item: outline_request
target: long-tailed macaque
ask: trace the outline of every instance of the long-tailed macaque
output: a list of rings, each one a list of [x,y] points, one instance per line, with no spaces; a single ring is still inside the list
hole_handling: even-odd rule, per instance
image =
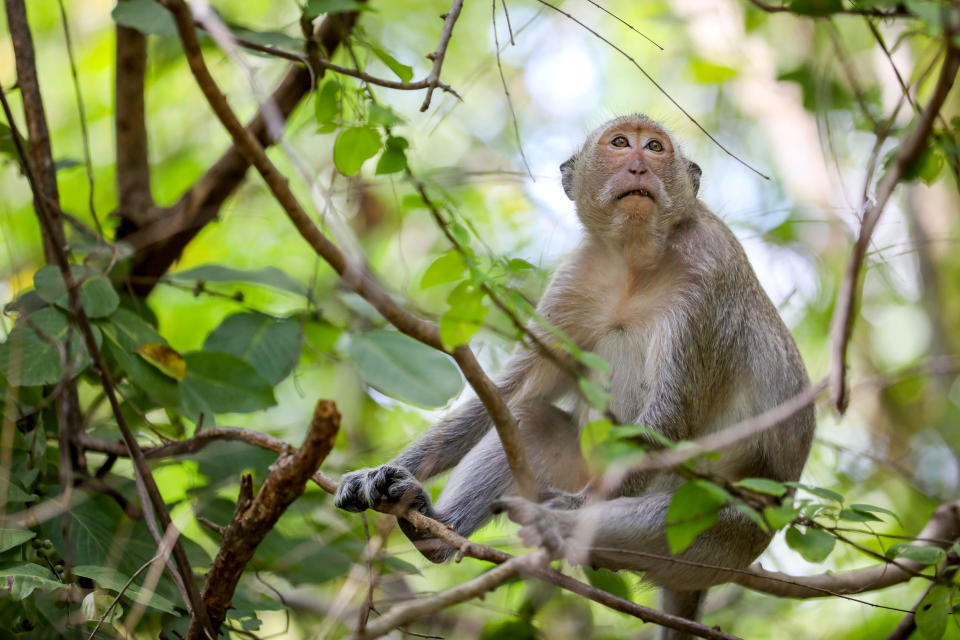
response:
[[[768,410],[804,390],[810,383],[793,339],[755,277],[742,248],[728,227],[697,199],[702,169],[683,155],[666,129],[641,114],[615,118],[591,133],[579,151],[561,165],[562,184],[586,230],[581,244],[559,267],[539,305],[539,313],[579,344],[609,361],[610,410],[623,424],[642,424],[675,441],[701,437]],[[517,416],[528,458],[546,501],[537,504],[512,495],[513,483],[498,437],[480,401],[474,398],[449,415],[384,466],[346,473],[335,496],[336,506],[353,511],[404,500],[467,537],[490,518],[492,505],[523,526],[519,535],[526,544],[543,546],[571,561],[602,567],[645,571],[646,578],[665,588],[665,609],[694,619],[705,587],[729,580],[728,572],[695,564],[744,568],[760,554],[771,538],[745,515],[726,506],[711,527],[673,561],[665,538],[665,513],[682,479],[671,471],[625,478],[612,500],[587,501],[587,472],[579,447],[579,434],[593,412],[577,392],[575,380],[540,353],[518,348],[496,378],[500,390]],[[808,454],[815,424],[810,405],[775,427],[722,450],[719,459],[703,463],[701,469],[719,478],[765,477],[779,481],[797,481]],[[438,563],[455,551],[401,520],[401,527],[426,557]],[[452,472],[435,506],[419,482],[453,467]],[[570,414],[555,406],[564,400]]]

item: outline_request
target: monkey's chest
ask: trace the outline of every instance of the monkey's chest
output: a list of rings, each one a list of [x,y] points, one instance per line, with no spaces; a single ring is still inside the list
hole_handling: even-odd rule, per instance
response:
[[[655,348],[656,333],[637,323],[623,323],[612,325],[598,336],[591,350],[610,364],[609,372],[594,371],[589,376],[595,383],[608,385],[610,394],[609,409],[622,420],[635,420],[649,401],[652,352]]]

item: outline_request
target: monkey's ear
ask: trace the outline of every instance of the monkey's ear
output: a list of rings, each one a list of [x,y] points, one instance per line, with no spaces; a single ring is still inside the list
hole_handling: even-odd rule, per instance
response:
[[[576,162],[579,154],[574,154],[567,160],[560,165],[562,187],[570,200],[575,200],[573,189],[574,177],[576,169]]]
[[[694,195],[698,193],[701,180],[702,170],[699,165],[691,161],[688,166],[688,170],[690,175],[691,181],[693,187]]]

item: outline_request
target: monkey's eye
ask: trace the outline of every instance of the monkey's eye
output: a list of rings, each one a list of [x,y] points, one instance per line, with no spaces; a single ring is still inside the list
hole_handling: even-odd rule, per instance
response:
[[[663,145],[660,141],[653,139],[648,142],[646,146],[649,149],[655,152],[662,152],[664,149]]]
[[[612,146],[624,148],[629,146],[629,141],[625,136],[621,135],[616,135],[611,141]]]

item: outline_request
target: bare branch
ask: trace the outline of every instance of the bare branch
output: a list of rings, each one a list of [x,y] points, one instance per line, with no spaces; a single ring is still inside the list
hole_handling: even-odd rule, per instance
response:
[[[603,6],[593,0],[587,0],[588,3],[596,7],[642,37],[662,51],[663,47],[646,35],[638,30],[630,24]]]
[[[133,288],[138,295],[145,296],[151,291],[157,278],[167,272],[186,246],[204,226],[216,218],[223,203],[243,182],[249,163],[235,145],[231,146],[171,208],[155,213],[144,223],[133,228],[120,230],[117,237],[139,249],[132,267],[132,275],[141,279],[134,283]],[[306,66],[299,63],[290,66],[270,97],[283,118],[287,118],[314,86],[314,79]],[[354,11],[328,15],[317,28],[316,37],[322,49],[331,55],[346,40],[358,17],[358,12]],[[261,110],[247,123],[247,129],[261,145],[268,146],[277,141],[269,133],[266,114]]]
[[[137,227],[145,223],[153,212],[154,204],[150,186],[150,170],[148,158],[148,140],[145,116],[145,78],[147,58],[147,36],[134,29],[117,24],[116,29],[115,112],[116,158],[116,174],[118,194],[118,216]],[[122,228],[118,235],[125,235]]]
[[[868,16],[884,18],[909,17],[911,15],[903,5],[898,5],[888,10],[878,9],[845,8],[832,12],[834,14],[847,15]],[[793,11],[789,5],[774,5],[768,4],[759,0],[749,0],[749,2],[757,8],[768,13],[792,13]]]
[[[238,121],[205,65],[193,25],[192,16],[184,0],[163,0],[163,4],[174,14],[191,70],[216,115],[232,137],[237,148],[258,171],[301,235],[317,253],[340,274],[346,284],[365,299],[399,330],[432,347],[452,355],[489,413],[500,437],[514,478],[524,495],[535,496],[535,484],[524,454],[517,423],[495,385],[483,371],[468,345],[461,345],[450,351],[441,342],[438,325],[417,317],[398,305],[370,275],[349,264],[345,255],[318,228],[293,194],[286,179],[269,159],[253,134]]]
[[[32,167],[35,185],[33,189],[34,207],[39,217],[44,199],[49,198],[59,206],[59,196],[47,122],[36,71],[34,47],[23,0],[5,0],[8,25],[14,51],[17,82],[22,97],[29,142],[29,163]],[[49,230],[41,223],[46,262],[53,264],[55,260],[54,245],[63,248],[65,243],[61,221],[54,211]],[[11,129],[15,127],[11,113],[6,113]],[[23,154],[24,164],[28,163],[27,156]]]
[[[649,82],[694,125],[703,133],[719,148],[736,161],[766,180],[771,179],[767,175],[761,172],[733,153],[722,144],[708,131],[661,86],[634,58],[608,39],[569,13],[545,0],[536,0],[541,4],[565,16],[605,43],[623,56],[634,65]]]
[[[443,16],[444,23],[438,43],[437,49],[426,57],[433,61],[433,66],[427,78],[429,84],[426,96],[420,108],[421,113],[429,108],[433,92],[438,85],[443,62],[455,23],[462,9],[463,0],[453,0],[450,10]]]
[[[882,179],[874,202],[864,214],[859,233],[850,257],[838,295],[831,330],[833,348],[830,383],[832,401],[840,414],[845,411],[848,401],[848,392],[846,380],[846,350],[855,319],[853,311],[858,301],[860,274],[872,234],[894,189],[902,178],[907,169],[917,158],[924,148],[932,129],[933,123],[955,80],[960,62],[960,50],[949,44],[933,94],[914,128],[902,143],[891,167]]]
[[[503,89],[511,116],[520,154],[528,174],[532,180],[535,180],[523,149],[522,139],[520,135],[516,113],[503,70],[500,52],[500,45],[497,31],[496,16],[496,0],[491,0],[492,4],[492,28],[495,41],[495,52],[497,65]],[[511,28],[510,32],[511,44],[513,41],[513,34]],[[509,14],[507,14],[507,20],[509,26]],[[504,10],[506,14],[506,5],[504,3]]]
[[[206,577],[202,596],[215,632],[219,630],[224,621],[237,585],[245,568],[260,543],[291,503],[302,494],[308,481],[332,449],[340,424],[340,416],[333,401],[320,400],[316,405],[308,433],[300,449],[280,456],[270,467],[270,471],[254,498],[250,485],[250,476],[244,476],[245,480],[233,519],[222,531],[220,548]],[[199,640],[203,635],[203,626],[193,619],[187,634],[188,640]]]

